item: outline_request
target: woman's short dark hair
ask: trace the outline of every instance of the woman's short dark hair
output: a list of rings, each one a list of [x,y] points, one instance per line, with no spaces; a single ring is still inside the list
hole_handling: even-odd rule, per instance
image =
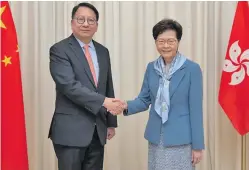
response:
[[[84,3],[86,2],[82,3],[77,4],[79,5],[74,6],[73,10],[72,11],[72,16],[71,16],[73,20],[75,14],[77,11],[79,7],[86,7],[94,11],[94,12],[96,16],[96,19],[98,22],[99,18],[99,13],[97,9],[91,4],[89,3]]]
[[[157,39],[158,35],[166,31],[167,30],[174,30],[176,33],[177,40],[180,41],[182,37],[182,27],[177,21],[170,19],[164,19],[160,21],[153,27],[152,33],[153,31],[153,36],[155,40]]]

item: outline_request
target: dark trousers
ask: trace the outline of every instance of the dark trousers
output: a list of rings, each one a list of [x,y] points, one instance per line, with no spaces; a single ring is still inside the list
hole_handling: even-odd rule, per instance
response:
[[[66,146],[55,144],[54,145],[55,152],[58,159],[58,164],[59,170],[103,170],[104,147],[100,142],[97,132],[96,127],[95,130],[91,143],[88,147],[76,147]]]

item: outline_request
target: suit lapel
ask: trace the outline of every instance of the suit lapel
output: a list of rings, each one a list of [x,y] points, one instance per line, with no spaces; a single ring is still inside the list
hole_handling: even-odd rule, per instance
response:
[[[185,69],[184,69],[186,66],[186,61],[180,68],[180,69],[175,72],[172,76],[171,81],[170,79],[170,84],[169,88],[170,98],[172,97],[181,81],[185,74]]]
[[[153,89],[152,87],[152,93],[156,99],[158,88],[159,88],[159,84],[160,76],[156,73],[154,68],[153,67],[154,70],[155,80],[151,81],[154,83],[152,83],[154,87]]]
[[[79,61],[79,64],[83,65],[83,67],[88,77],[94,86],[95,87],[96,87],[94,81],[89,65],[87,60],[82,49],[77,41],[73,35],[71,35],[70,38],[69,44]]]
[[[102,83],[102,78],[104,78],[104,77],[103,75],[106,70],[105,69],[105,61],[103,56],[103,52],[101,51],[102,47],[101,49],[100,47],[93,39],[93,43],[95,47],[97,57],[99,68],[99,75],[98,79],[97,88],[99,87],[100,83],[101,81]]]

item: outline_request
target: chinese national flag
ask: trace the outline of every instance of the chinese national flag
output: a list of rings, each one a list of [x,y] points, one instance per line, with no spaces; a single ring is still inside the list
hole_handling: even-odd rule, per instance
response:
[[[249,9],[248,2],[239,1],[236,10],[232,28],[229,41],[222,73],[220,85],[219,95],[218,99],[221,106],[233,125],[240,135],[245,135],[249,130]]]
[[[28,163],[27,148],[25,127],[25,123],[24,110],[22,88],[20,66],[18,46],[17,37],[15,27],[12,16],[9,4],[6,0],[0,3],[0,12],[1,46],[1,170],[28,170]]]

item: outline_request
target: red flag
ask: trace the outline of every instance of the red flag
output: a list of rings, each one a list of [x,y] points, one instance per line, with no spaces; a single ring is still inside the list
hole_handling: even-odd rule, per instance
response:
[[[232,28],[229,41],[222,73],[220,85],[219,96],[219,102],[224,111],[230,120],[235,129],[240,133],[238,134],[245,135],[249,130],[249,7],[247,2],[243,1],[239,1],[236,10]]]
[[[25,121],[23,100],[20,65],[18,46],[16,31],[8,1],[3,1],[5,2],[1,2],[0,9],[1,48],[1,114],[1,170],[28,170],[28,164],[27,147],[26,138]]]

